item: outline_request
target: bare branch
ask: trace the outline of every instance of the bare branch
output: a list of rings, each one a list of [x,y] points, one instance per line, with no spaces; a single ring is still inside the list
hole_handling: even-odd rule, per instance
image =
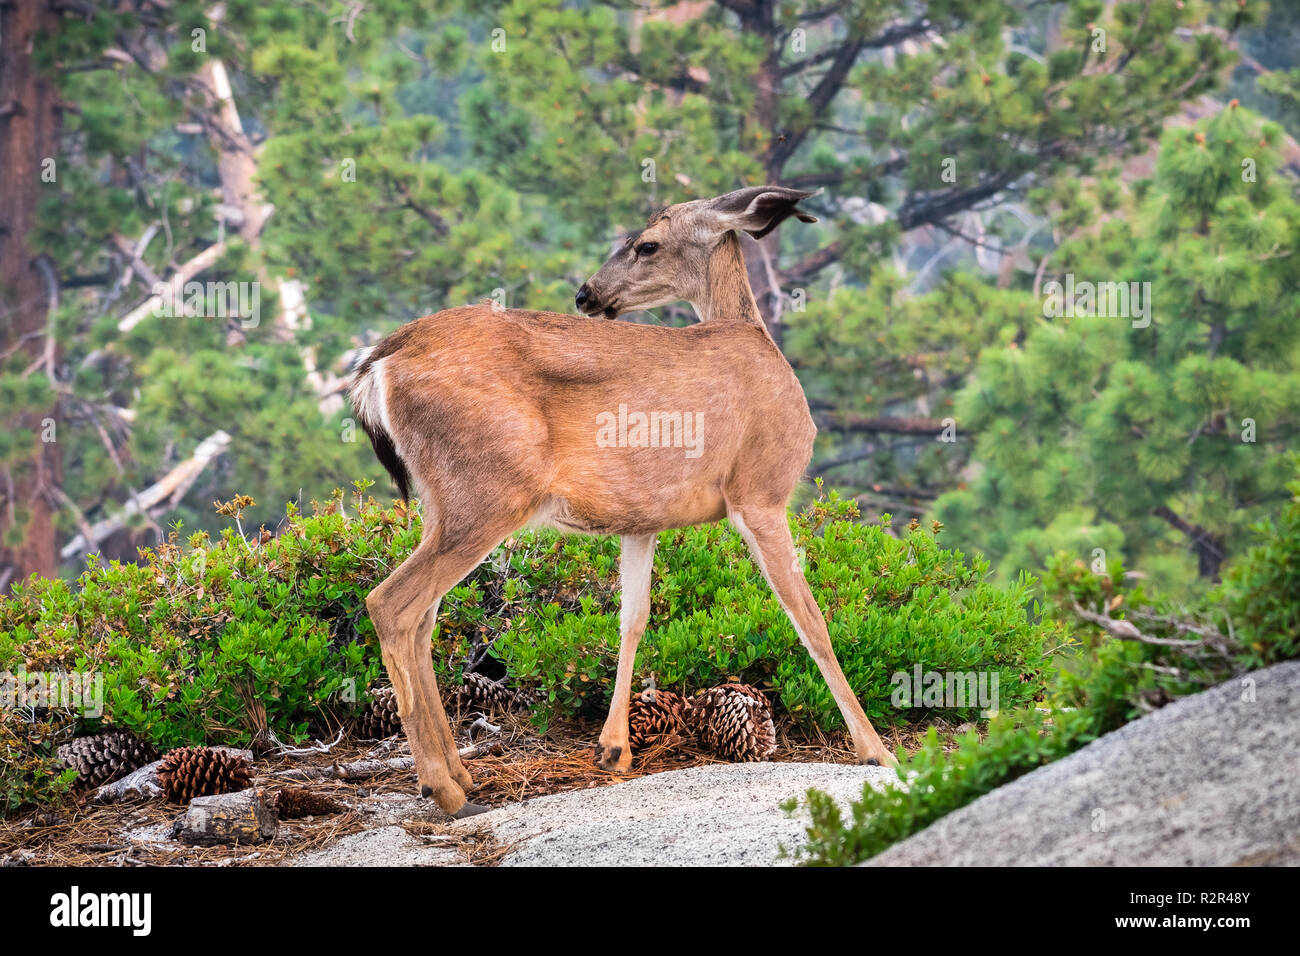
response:
[[[935,435],[942,433],[945,427],[943,420],[923,417],[890,416],[884,417],[866,417],[847,415],[841,416],[822,415],[816,416],[817,426],[830,430],[844,432]]]
[[[799,262],[781,271],[786,283],[806,283],[814,280],[821,271],[839,260],[841,253],[841,245],[837,242],[833,242],[807,256]]]
[[[137,514],[147,515],[149,510],[174,498],[188,488],[203,470],[230,445],[231,436],[220,429],[201,442],[191,458],[180,464],[156,483],[126,502],[118,513],[93,525],[89,535],[79,534],[61,548],[61,557],[65,560],[74,558],[124,526],[130,517]]]
[[[1109,616],[1088,611],[1074,600],[1073,609],[1078,617],[1096,624],[1112,636],[1119,639],[1155,645],[1190,648],[1204,646],[1204,640],[1190,640],[1167,638],[1160,638],[1145,634],[1129,621],[1122,619],[1114,619]]]
[[[226,242],[220,241],[209,247],[182,265],[169,282],[172,301],[176,301],[183,297],[184,284],[217,263],[226,251]],[[162,308],[164,304],[162,296],[155,294],[120,320],[118,324],[118,330],[123,333],[129,332],[142,321]]]

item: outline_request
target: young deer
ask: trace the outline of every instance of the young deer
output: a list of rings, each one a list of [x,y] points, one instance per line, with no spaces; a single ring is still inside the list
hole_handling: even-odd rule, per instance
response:
[[[424,794],[458,817],[483,809],[465,801],[473,781],[460,760],[432,670],[429,641],[441,598],[512,532],[531,523],[570,532],[621,535],[621,641],[613,703],[596,748],[596,763],[613,771],[630,767],[628,718],[635,650],[647,624],[652,560],[658,531],[728,518],[739,531],[834,695],[862,763],[895,763],[869,722],[834,656],[825,621],[802,573],[787,520],[786,503],[810,459],[815,429],[801,385],[765,329],[748,282],[736,229],[760,238],[790,216],[817,221],[795,206],[808,192],[768,185],[668,207],[628,240],[576,294],[581,316],[475,306],[455,308],[412,322],[383,340],[361,364],[350,391],[356,414],[404,497],[417,490],[425,507],[420,546],[367,599]],[[685,299],[694,304],[702,322],[682,329],[597,320]]]

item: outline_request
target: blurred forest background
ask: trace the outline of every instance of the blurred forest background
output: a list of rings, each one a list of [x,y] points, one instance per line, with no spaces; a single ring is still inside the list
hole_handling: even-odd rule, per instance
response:
[[[1244,530],[1284,502],[1300,415],[1300,2],[1245,0],[693,0],[684,3],[366,0],[16,0],[0,8],[0,591],[29,574],[76,574],[89,553],[129,561],[173,527],[218,528],[213,499],[255,497],[243,520],[274,528],[288,501],[319,499],[363,476],[390,487],[341,394],[358,351],[409,318],[487,297],[512,306],[572,312],[572,294],[621,236],[661,205],[767,182],[824,190],[805,204],[823,220],[817,228],[791,225],[746,246],[752,282],[769,327],[802,380],[821,431],[809,474],[857,499],[865,515],[942,520],[948,544],[983,551],[1006,579],[1063,551],[1085,561],[1120,558],[1174,593],[1201,590],[1246,543]],[[1072,275],[1079,282],[1150,283],[1150,321],[1047,314],[1045,290]],[[173,315],[159,314],[158,283],[204,283]],[[257,293],[256,312],[227,308],[225,282]],[[694,318],[685,304],[628,319],[683,324]]]

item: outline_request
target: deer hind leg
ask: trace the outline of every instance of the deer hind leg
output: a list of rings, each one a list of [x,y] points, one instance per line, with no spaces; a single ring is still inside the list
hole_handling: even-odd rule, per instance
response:
[[[883,744],[864,713],[835,656],[825,621],[802,571],[790,531],[785,506],[777,508],[728,507],[728,515],[754,555],[765,577],[790,619],[799,638],[817,665],[833,696],[850,731],[859,762],[895,766],[896,760]]]
[[[429,676],[432,681],[432,690],[423,697],[432,708],[434,717],[433,722],[438,732],[438,743],[443,752],[445,762],[450,776],[467,792],[475,787],[473,779],[461,759],[443,704],[435,675],[430,671]],[[429,609],[417,629],[417,646],[427,646],[432,636],[441,600],[441,596]]]
[[[473,782],[460,762],[438,690],[428,641],[439,600],[480,562],[492,548],[522,523],[527,511],[509,520],[497,520],[474,529],[472,534],[456,533],[428,534],[414,552],[367,597],[367,606],[378,635],[385,664],[397,697],[399,712],[414,758],[422,795],[432,796],[443,810],[456,815],[466,811],[465,788]]]
[[[648,621],[651,574],[657,536],[653,534],[640,535],[626,535],[621,538],[620,571],[620,645],[618,667],[612,704],[595,750],[595,762],[604,769],[619,772],[630,770],[632,754],[629,739],[629,703],[636,651]]]

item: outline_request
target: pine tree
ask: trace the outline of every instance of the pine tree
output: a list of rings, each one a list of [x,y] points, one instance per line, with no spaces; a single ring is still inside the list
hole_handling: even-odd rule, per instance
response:
[[[31,64],[6,56],[3,82],[31,74],[57,89],[59,128],[49,150],[59,172],[48,182],[25,175],[15,187],[38,213],[4,263],[44,263],[59,294],[57,310],[6,287],[0,293],[22,319],[0,326],[0,394],[5,400],[3,460],[15,485],[0,484],[7,575],[48,569],[49,537],[77,561],[87,550],[127,560],[171,523],[214,528],[209,501],[243,491],[257,500],[248,521],[270,520],[287,498],[316,496],[378,470],[338,393],[351,356],[385,330],[418,314],[487,297],[506,305],[568,310],[573,289],[601,260],[611,240],[655,206],[763,181],[830,190],[813,201],[826,227],[775,232],[750,251],[752,280],[775,337],[786,338],[827,437],[818,453],[867,461],[834,476],[921,508],[965,463],[966,446],[906,446],[934,438],[970,357],[1005,331],[976,319],[998,295],[957,279],[932,301],[959,300],[959,314],[902,304],[876,263],[890,251],[924,254],[936,231],[989,223],[989,246],[1008,239],[983,207],[1015,202],[1043,215],[1030,190],[1049,196],[1103,157],[1138,149],[1180,103],[1212,87],[1229,56],[1214,4],[1076,1],[1049,9],[1002,0],[859,0],[836,4],[742,0],[630,10],[615,1],[567,8],[539,0],[429,7],[414,0],[379,0],[337,8],[277,0],[46,5]],[[165,316],[150,297],[157,283],[179,278],[204,284]],[[51,417],[58,432],[43,478],[31,466],[36,423]],[[229,306],[231,289],[257,295],[257,316]],[[1233,5],[1229,32],[1256,15]]]
[[[1063,315],[1042,295],[1042,310],[1020,336],[985,351],[974,380],[961,397],[958,416],[979,434],[973,454],[980,474],[969,489],[943,496],[936,509],[961,544],[980,547],[1005,568],[1042,568],[1050,555],[1062,550],[1090,563],[1122,557],[1125,564],[1176,586],[1195,576],[1214,580],[1225,557],[1241,549],[1247,526],[1275,510],[1290,476],[1288,452],[1300,430],[1300,230],[1294,182],[1277,170],[1282,131],[1233,104],[1193,128],[1172,128],[1163,137],[1154,177],[1117,192],[1104,180],[1090,192],[1103,213],[1099,227],[1083,229],[1055,253],[1044,281],[1149,283],[1149,317]]]
[[[339,394],[347,353],[376,338],[375,330],[447,303],[447,296],[484,297],[493,286],[466,280],[466,262],[483,262],[482,275],[506,266],[506,224],[520,220],[507,192],[469,170],[452,174],[434,161],[440,124],[430,116],[408,116],[397,93],[421,68],[401,54],[394,38],[432,23],[422,3],[385,0],[343,17],[293,3],[51,5],[44,31],[36,37],[33,72],[65,106],[57,141],[25,150],[52,157],[56,174],[42,179],[25,155],[22,195],[38,210],[21,262],[37,256],[48,266],[60,307],[52,313],[55,367],[28,367],[44,352],[45,296],[17,324],[0,327],[0,390],[8,419],[3,448],[20,500],[13,502],[0,483],[0,524],[9,539],[40,538],[52,549],[54,532],[29,513],[54,508],[58,541],[79,563],[86,550],[125,560],[163,535],[159,522],[216,527],[209,501],[241,491],[257,499],[250,522],[280,514],[285,499],[328,495],[330,488],[378,471]],[[28,480],[19,463],[34,434],[27,424],[53,418],[65,479]],[[9,574],[54,570],[52,563],[10,561]],[[174,303],[150,299],[160,283],[178,282]],[[217,451],[197,474],[189,467],[204,448]],[[164,494],[136,509],[139,493],[152,486]]]
[[[469,92],[464,106],[466,131],[489,170],[528,196],[543,197],[555,241],[600,250],[660,205],[766,181],[828,191],[809,202],[823,221],[817,229],[787,227],[745,247],[760,308],[808,390],[822,436],[816,456],[827,479],[858,494],[865,510],[922,513],[939,493],[953,487],[969,457],[969,431],[944,421],[980,349],[998,340],[1003,330],[984,320],[991,291],[959,278],[911,306],[949,267],[981,265],[1028,286],[1038,261],[1052,246],[1047,207],[1034,198],[1091,171],[1098,159],[1145,150],[1167,115],[1214,83],[1231,58],[1226,37],[1256,14],[1248,8],[1224,32],[1200,29],[1218,10],[1198,4],[1072,3],[1045,8],[984,0],[918,4],[880,0],[840,3],[724,0],[628,12],[615,3],[560,9],[544,4],[501,4],[485,25],[499,31],[499,45],[476,48],[487,81]],[[694,321],[689,309],[669,309],[667,321]],[[923,272],[900,283],[889,272]],[[896,271],[880,264],[894,252]]]

